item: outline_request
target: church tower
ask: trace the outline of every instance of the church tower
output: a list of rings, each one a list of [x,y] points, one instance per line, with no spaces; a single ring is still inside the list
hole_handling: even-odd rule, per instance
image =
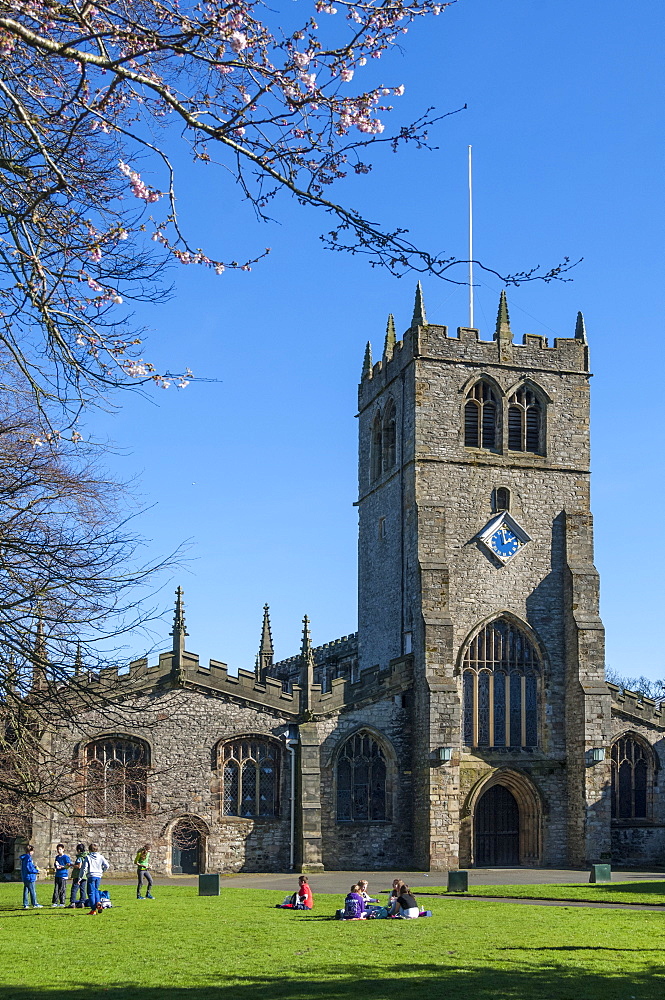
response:
[[[609,762],[603,756],[610,732],[610,696],[604,682],[604,633],[598,610],[598,576],[594,566],[590,505],[588,345],[581,313],[572,338],[556,338],[552,347],[542,336],[525,334],[520,344],[514,342],[505,293],[501,295],[494,338],[482,341],[477,330],[460,327],[452,337],[445,326],[428,323],[419,283],[411,325],[399,342],[390,316],[382,358],[374,365],[368,343],[359,392],[359,654],[361,667],[388,668],[391,660],[412,654],[414,677],[412,697],[415,865],[435,869],[465,866],[576,864],[609,858]]]

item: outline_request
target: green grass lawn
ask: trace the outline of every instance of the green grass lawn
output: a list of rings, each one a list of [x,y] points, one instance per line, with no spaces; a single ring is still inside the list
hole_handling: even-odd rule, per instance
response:
[[[665,880],[652,881],[640,880],[629,882],[619,882],[604,884],[569,884],[478,886],[471,887],[465,895],[534,899],[582,901],[612,903],[634,903],[644,905],[665,906]],[[418,891],[430,893],[438,891],[429,887],[421,887]],[[446,893],[442,888],[441,893]]]
[[[0,1000],[63,1000],[80,995],[91,1000],[350,1000],[497,1000],[664,1000],[665,982],[662,956],[665,945],[665,913],[512,904],[499,901],[477,902],[440,898],[430,900],[434,918],[409,921],[340,922],[328,919],[343,898],[319,894],[313,914],[273,909],[284,896],[281,892],[224,888],[222,897],[197,897],[195,888],[156,888],[156,901],[135,901],[132,887],[112,887],[113,909],[95,918],[79,910],[21,910],[21,885],[1,885],[0,890]],[[49,886],[39,886],[42,903],[49,899]]]

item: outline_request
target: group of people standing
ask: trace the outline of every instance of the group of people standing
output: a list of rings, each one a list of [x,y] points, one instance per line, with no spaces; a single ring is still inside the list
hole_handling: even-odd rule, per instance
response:
[[[73,861],[62,843],[57,845],[53,866],[54,880],[52,908],[77,908],[90,907],[90,913],[97,913],[101,900],[100,881],[110,866],[105,857],[99,852],[99,845],[78,843]],[[23,883],[23,908],[42,908],[37,900],[36,881],[40,871],[33,858],[35,848],[29,844],[21,858],[21,875]],[[143,899],[142,890],[144,879],[147,890],[145,898],[153,899],[152,891],[153,881],[150,871],[150,844],[144,844],[137,853],[134,862],[137,872],[137,899]],[[67,888],[71,871],[71,887],[67,904]]]

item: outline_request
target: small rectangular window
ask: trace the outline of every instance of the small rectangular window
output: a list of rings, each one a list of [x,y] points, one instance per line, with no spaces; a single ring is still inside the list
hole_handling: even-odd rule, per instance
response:
[[[378,539],[386,539],[386,517],[380,517],[378,523]]]

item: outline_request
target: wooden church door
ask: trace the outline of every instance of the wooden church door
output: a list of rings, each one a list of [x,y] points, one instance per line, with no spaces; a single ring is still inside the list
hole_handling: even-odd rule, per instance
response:
[[[477,867],[510,866],[519,865],[519,809],[515,798],[505,786],[497,784],[487,790],[481,797],[477,804],[475,814],[475,863]]]

